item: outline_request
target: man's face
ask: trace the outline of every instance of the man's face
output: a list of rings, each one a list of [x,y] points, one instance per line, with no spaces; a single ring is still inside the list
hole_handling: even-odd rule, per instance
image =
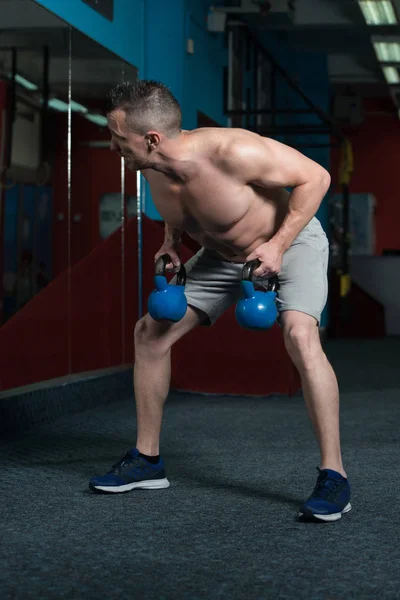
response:
[[[111,136],[110,148],[116,152],[125,159],[125,163],[127,168],[132,171],[138,171],[145,167],[147,162],[147,150],[145,137],[133,132],[127,125],[125,111],[118,109],[111,112],[108,116],[108,126]]]

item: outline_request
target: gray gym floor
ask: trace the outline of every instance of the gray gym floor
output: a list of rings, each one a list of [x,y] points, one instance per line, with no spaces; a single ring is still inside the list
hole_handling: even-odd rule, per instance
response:
[[[166,407],[161,447],[172,487],[158,491],[138,491],[117,495],[95,495],[86,488],[90,476],[106,472],[135,442],[135,409],[128,392],[119,401],[61,418],[0,446],[1,486],[0,567],[0,595],[2,600],[80,598],[181,600],[208,599],[300,599],[311,600],[400,598],[399,442],[400,438],[400,339],[329,342],[325,348],[336,369],[341,387],[342,444],[346,467],[353,492],[352,511],[335,524],[306,524],[295,521],[298,507],[314,488],[319,454],[301,397],[238,398],[172,394]]]

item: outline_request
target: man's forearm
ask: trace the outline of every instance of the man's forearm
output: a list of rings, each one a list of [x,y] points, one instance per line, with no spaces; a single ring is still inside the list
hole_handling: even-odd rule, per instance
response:
[[[166,241],[174,243],[179,243],[181,240],[182,232],[183,231],[176,228],[172,227],[166,223],[165,224],[165,241]]]
[[[285,251],[289,248],[297,236],[315,215],[330,185],[330,180],[329,175],[316,182],[311,182],[295,187],[290,196],[288,210],[287,214],[280,228],[272,239],[275,242]]]

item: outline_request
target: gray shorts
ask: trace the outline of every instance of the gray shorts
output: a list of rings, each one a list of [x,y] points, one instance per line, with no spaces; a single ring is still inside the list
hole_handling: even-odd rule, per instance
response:
[[[328,285],[327,274],[329,247],[328,239],[319,221],[314,217],[297,237],[284,255],[281,270],[278,276],[280,285],[278,307],[279,312],[291,310],[303,312],[315,318],[318,323],[327,300]],[[207,316],[202,325],[212,325],[232,304],[237,302],[241,296],[240,282],[244,263],[239,264],[223,260],[214,252],[203,248],[186,263],[187,279],[185,293],[189,305],[203,312]],[[262,285],[262,280],[256,280],[255,283]]]

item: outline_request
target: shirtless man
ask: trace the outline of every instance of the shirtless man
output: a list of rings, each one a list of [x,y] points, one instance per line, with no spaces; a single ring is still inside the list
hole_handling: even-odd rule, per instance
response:
[[[301,519],[337,520],[350,509],[350,488],[341,458],[339,426],[339,397],[336,377],[320,344],[318,324],[327,296],[328,242],[320,224],[314,216],[330,185],[330,175],[322,167],[295,150],[278,142],[241,129],[207,128],[190,131],[181,130],[182,115],[179,104],[166,87],[154,81],[121,84],[110,92],[108,119],[112,149],[120,153],[131,172],[140,170],[150,185],[153,200],[165,223],[165,241],[155,257],[169,253],[176,271],[180,266],[179,247],[181,234],[184,230],[203,247],[188,263],[186,291],[188,307],[185,317],[176,324],[157,323],[147,314],[136,324],[134,380],[137,417],[137,443],[109,473],[90,480],[90,488],[97,491],[122,492],[138,488],[160,489],[169,486],[163,461],[159,454],[159,441],[163,410],[170,383],[170,358],[172,345],[199,324],[213,324],[226,308],[238,299],[243,263],[257,258],[262,263],[253,276],[264,280],[278,273],[280,284],[280,319],[286,348],[301,376],[304,397],[320,449],[321,459],[316,487],[298,513]]]

